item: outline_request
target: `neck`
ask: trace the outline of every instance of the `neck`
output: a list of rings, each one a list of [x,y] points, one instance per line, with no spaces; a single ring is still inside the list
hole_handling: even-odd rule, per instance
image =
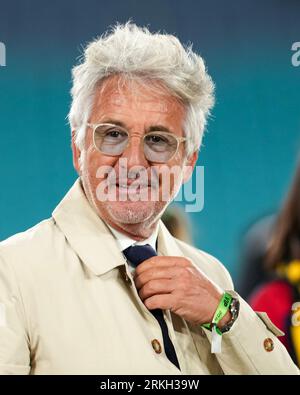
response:
[[[137,241],[142,241],[150,237],[155,230],[158,223],[158,220],[157,220],[151,224],[149,224],[145,222],[138,224],[118,224],[114,223],[109,220],[105,220],[106,223],[116,230]]]

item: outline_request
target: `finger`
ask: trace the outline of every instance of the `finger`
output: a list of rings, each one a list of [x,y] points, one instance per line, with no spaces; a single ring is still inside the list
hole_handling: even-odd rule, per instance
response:
[[[150,310],[157,309],[161,309],[165,310],[170,309],[171,311],[174,307],[174,296],[171,294],[162,294],[158,295],[154,295],[148,298],[144,301],[145,306]]]
[[[174,285],[174,281],[170,280],[152,280],[148,282],[140,289],[139,294],[140,297],[143,301],[148,298],[154,295],[161,294],[166,294],[170,293],[174,291],[176,287],[176,285]]]
[[[155,256],[150,258],[139,264],[137,268],[136,267],[135,276],[136,276],[140,274],[146,270],[148,270],[153,267],[186,267],[191,265],[190,261],[183,257],[160,256]]]
[[[173,279],[184,275],[184,270],[185,272],[186,268],[176,266],[168,267],[159,267],[155,266],[148,269],[143,272],[135,277],[134,278],[135,284],[137,289],[139,289],[143,286],[149,281],[161,279],[161,280],[166,279]]]

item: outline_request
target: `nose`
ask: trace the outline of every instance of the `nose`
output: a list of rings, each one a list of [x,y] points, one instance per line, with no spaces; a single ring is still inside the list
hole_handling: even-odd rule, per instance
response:
[[[144,153],[143,140],[143,136],[132,136],[129,141],[129,143],[122,155],[121,158],[126,158],[127,162],[127,166],[129,170],[132,166],[139,166],[148,167],[149,165]]]

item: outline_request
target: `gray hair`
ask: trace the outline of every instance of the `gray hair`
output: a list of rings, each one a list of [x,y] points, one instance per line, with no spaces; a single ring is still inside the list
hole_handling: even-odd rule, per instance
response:
[[[166,34],[152,33],[146,28],[142,28],[128,21],[125,25],[118,24],[111,30],[87,45],[81,63],[73,68],[72,72],[73,80],[73,86],[71,90],[72,102],[68,117],[71,129],[75,131],[75,142],[79,149],[83,149],[86,127],[93,105],[96,88],[102,80],[110,76],[119,74],[129,79],[156,80],[161,83],[186,106],[186,118],[183,126],[185,135],[188,139],[186,143],[186,151],[187,157],[200,148],[206,122],[214,103],[214,85],[211,78],[207,73],[203,59],[193,51],[191,45],[185,48],[175,36]]]

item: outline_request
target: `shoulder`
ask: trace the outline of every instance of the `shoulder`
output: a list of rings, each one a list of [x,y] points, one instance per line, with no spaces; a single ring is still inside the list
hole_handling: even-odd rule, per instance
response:
[[[58,246],[59,240],[63,236],[55,224],[54,220],[51,218],[41,222],[33,227],[23,232],[14,235],[5,240],[0,243],[0,300],[7,300],[5,299],[24,301],[21,303],[22,307],[25,300],[37,300],[39,294],[41,289],[48,284],[49,280],[53,273],[53,269],[56,267]]]
[[[30,266],[43,263],[46,264],[53,255],[57,245],[64,240],[64,236],[57,227],[53,218],[44,220],[26,231],[18,233],[8,238],[0,243],[0,260],[5,262],[16,269],[16,270],[21,269],[25,266],[24,270]]]
[[[205,275],[221,287],[225,289],[231,290],[234,288],[232,280],[230,275],[228,271],[222,263],[218,259],[206,252],[202,250],[196,248],[178,239],[175,239],[179,247],[183,253],[188,259],[189,257]]]

